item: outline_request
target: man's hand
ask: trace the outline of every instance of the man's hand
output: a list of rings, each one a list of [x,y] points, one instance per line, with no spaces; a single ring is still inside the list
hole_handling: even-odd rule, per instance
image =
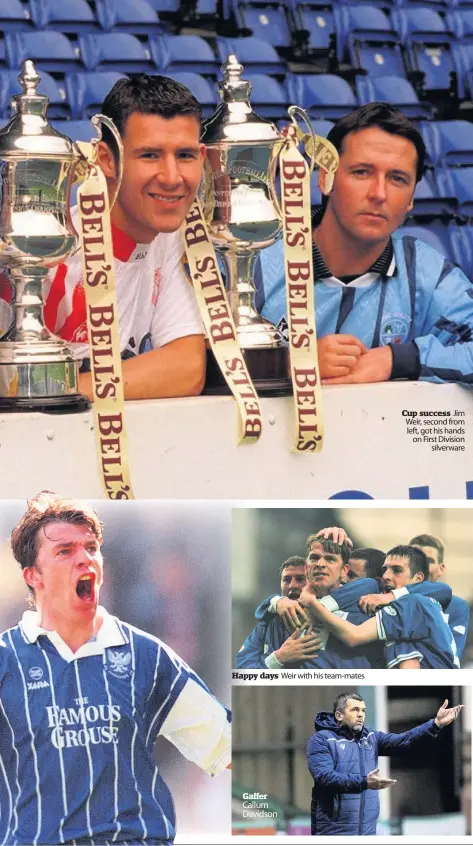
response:
[[[436,716],[434,721],[437,726],[441,728],[450,724],[457,718],[464,706],[462,705],[458,705],[448,709],[448,700],[445,700],[443,704],[439,709]]]
[[[379,767],[369,773],[367,776],[367,785],[368,789],[380,790],[391,786],[398,781],[393,779],[387,778],[378,777]]]
[[[328,527],[317,532],[316,537],[318,538],[320,537],[326,540],[333,540],[334,543],[341,545],[345,542],[353,548],[353,543],[343,528],[337,527]]]
[[[274,655],[281,664],[301,663],[317,656],[322,644],[318,636],[310,631],[306,634],[302,635],[302,630],[299,629],[292,634],[282,645],[279,649],[274,652]]]
[[[292,600],[286,597],[281,597],[276,604],[276,609],[277,613],[281,618],[288,632],[291,633],[298,629],[302,626],[307,624],[307,616],[297,600]]]
[[[352,368],[348,374],[344,374],[328,378],[321,370],[322,384],[344,384],[384,382],[389,380],[392,370],[393,359],[391,349],[388,345],[386,346],[369,350],[358,358],[356,365]]]
[[[364,614],[371,615],[375,614],[379,607],[386,605],[395,600],[394,594],[392,592],[385,594],[369,594],[361,597],[358,603],[360,609]]]
[[[317,341],[318,356],[321,380],[339,377],[343,378],[347,376],[356,368],[360,359],[367,351],[365,345],[354,336],[346,334],[334,334],[327,335]]]

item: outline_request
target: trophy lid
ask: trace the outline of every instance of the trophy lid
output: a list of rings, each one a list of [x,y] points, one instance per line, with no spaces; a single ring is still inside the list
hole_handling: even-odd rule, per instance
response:
[[[272,122],[265,120],[255,113],[250,104],[249,99],[252,87],[250,82],[241,78],[243,67],[235,55],[230,55],[221,69],[223,73],[223,79],[218,85],[219,93],[223,101],[217,108],[214,114],[204,122],[201,141],[206,144],[214,144],[220,142],[264,142],[281,139],[281,134]]]
[[[23,93],[12,97],[12,107],[15,113],[7,125],[0,130],[0,159],[30,157],[28,158],[46,157],[75,160],[80,156],[72,141],[54,130],[50,125],[46,116],[47,107],[49,102],[47,97],[36,92],[41,78],[35,68],[34,63],[30,60],[25,60],[18,79],[23,89]]]

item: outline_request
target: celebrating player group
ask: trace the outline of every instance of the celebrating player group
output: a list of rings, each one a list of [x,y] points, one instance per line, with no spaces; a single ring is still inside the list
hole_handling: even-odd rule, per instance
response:
[[[295,556],[288,559],[280,566],[281,592],[264,600],[256,610],[257,624],[245,641],[236,658],[236,668],[282,669],[287,668],[342,668],[459,669],[468,632],[469,606],[465,600],[453,595],[450,586],[442,580],[445,572],[444,547],[439,539],[429,534],[421,534],[385,552],[374,548],[355,549],[343,529],[329,528],[307,538],[307,559]]]

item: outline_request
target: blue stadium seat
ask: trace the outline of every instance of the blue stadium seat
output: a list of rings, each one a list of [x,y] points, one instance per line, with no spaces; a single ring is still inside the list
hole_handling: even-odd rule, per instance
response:
[[[161,13],[178,13],[181,5],[180,0],[148,0],[149,5],[156,11],[160,14]]]
[[[192,72],[182,72],[180,73],[167,73],[166,75],[186,86],[199,102],[202,108],[203,117],[206,118],[214,113],[217,103],[217,92],[215,86],[203,77],[196,73]]]
[[[449,232],[448,227],[444,224],[430,224],[426,227],[409,223],[397,229],[397,234],[402,235],[410,235],[425,242],[435,249],[451,261],[455,261],[449,237]]]
[[[60,121],[52,120],[51,123],[52,127],[58,132],[74,141],[83,141],[87,142],[97,137],[96,131],[89,120],[64,120]]]
[[[68,118],[71,113],[70,106],[66,99],[66,92],[64,86],[56,81],[54,78],[44,71],[40,72],[41,79],[38,88],[38,92],[47,96],[49,100],[48,111],[48,117],[57,118]],[[12,97],[17,94],[21,94],[23,89],[18,80],[19,70],[3,70],[0,74],[0,115],[8,120],[11,116],[10,107]]]
[[[96,0],[96,12],[98,20],[105,31],[124,32],[137,35],[153,35],[163,31],[157,11],[144,0]]]
[[[160,72],[165,71],[171,73],[187,71],[198,73],[206,76],[211,75],[216,77],[218,69],[218,64],[215,56],[209,44],[201,37],[194,35],[163,35],[150,41],[150,48],[153,59]]]
[[[409,117],[415,120],[427,119],[433,116],[432,105],[424,102],[420,103],[412,85],[405,79],[395,76],[378,77],[373,79],[366,77],[356,76],[356,90],[360,105],[378,101],[388,102],[399,108]]]
[[[452,224],[449,228],[449,232],[450,242],[454,260],[464,271],[469,278],[473,281],[473,224],[464,225]]]
[[[217,15],[217,0],[198,0],[196,10],[197,14],[202,16],[213,15]]]
[[[89,118],[100,111],[103,101],[117,80],[125,76],[116,72],[88,72],[67,75],[65,79],[66,92],[71,109],[72,118],[81,121]]]
[[[252,72],[278,75],[277,74],[285,75],[286,71],[284,62],[279,57],[274,47],[270,44],[256,37],[230,38],[218,37],[216,41],[216,50],[219,61],[223,64],[231,53],[236,55],[245,68],[245,72]]]
[[[116,71],[120,73],[133,72],[156,72],[156,66],[152,58],[149,48],[140,42],[136,36],[122,32],[120,33],[109,33],[89,34],[79,37],[80,51],[86,68],[90,70],[98,70]]]
[[[416,187],[414,197],[414,205],[410,214],[417,219],[428,217],[450,217],[454,216],[456,208],[456,202],[454,197],[443,197],[442,193],[437,184],[436,176],[436,172],[427,171]]]
[[[329,0],[317,6],[310,4],[294,4],[293,18],[298,31],[302,30],[308,32],[308,41],[307,46],[309,50],[311,57],[318,57],[329,54],[334,48],[335,42],[335,35],[334,14]]]
[[[434,10],[419,7],[409,8],[406,7],[392,11],[391,16],[394,25],[397,29],[406,51],[409,66],[411,71],[424,73],[424,80],[423,85],[425,92],[431,96],[434,91],[452,91],[452,75],[458,71],[454,47],[455,36],[448,30],[444,19]],[[461,90],[457,87],[455,93],[461,97]]]
[[[333,128],[334,124],[332,121],[326,120],[320,119],[322,120],[312,120],[311,123],[313,130],[315,134],[320,136],[326,138],[331,129]]]
[[[421,122],[420,128],[426,147],[430,163],[434,166],[452,167],[463,166],[473,166],[473,124],[465,120],[452,120],[448,121],[439,121]]]
[[[335,6],[333,11],[337,45],[337,58],[340,63],[348,57],[349,42],[352,46],[354,42],[365,42],[371,39],[378,40],[379,44],[390,41],[397,40],[389,17],[382,10],[368,5],[361,4],[357,5]]]
[[[20,0],[0,0],[0,29],[4,32],[11,32],[32,29],[32,23],[28,7],[20,2]]]
[[[254,4],[232,0],[231,5],[237,25],[244,30],[250,30],[252,35],[279,48],[291,48],[291,34],[285,8],[281,5],[272,5],[260,3]]]
[[[20,32],[10,33],[5,36],[5,47],[8,63],[11,68],[19,68],[25,59],[32,59],[38,69],[42,69],[51,72],[65,72],[69,70],[82,69],[82,63],[78,47],[74,47],[64,33],[53,31],[33,31],[31,32]]]
[[[318,179],[319,171],[317,167],[311,175],[310,186],[310,191],[311,207],[313,208],[321,205],[322,201],[322,195],[319,188],[318,183]]]
[[[246,79],[250,82],[252,87],[250,97],[251,104],[255,111],[262,117],[266,117],[275,120],[281,119],[287,116],[287,109],[289,104],[287,92],[283,86],[275,78],[262,74],[254,74],[250,73],[245,75]]]
[[[8,62],[7,58],[6,53],[5,43],[3,39],[0,39],[0,70],[1,70],[6,67],[8,67]]]
[[[473,219],[473,167],[466,167],[464,168],[437,168],[436,173],[437,184],[443,197],[452,197],[456,199],[458,212],[464,219]]]
[[[88,32],[100,30],[100,27],[89,4],[84,0],[47,0],[30,0],[31,17],[37,29],[53,29],[68,33]]]
[[[337,119],[347,114],[358,106],[357,99],[348,83],[340,77],[331,74],[309,75],[300,75],[288,74],[286,81],[290,102],[300,105],[307,109],[311,118]]]
[[[457,8],[445,14],[445,21],[450,31],[452,31],[456,39],[461,43],[473,43],[473,8],[469,8],[461,9]]]

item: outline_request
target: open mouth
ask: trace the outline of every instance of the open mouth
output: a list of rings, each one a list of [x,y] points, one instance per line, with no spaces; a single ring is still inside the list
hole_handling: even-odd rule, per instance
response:
[[[183,195],[175,196],[167,196],[153,193],[148,195],[153,199],[171,205],[176,204],[183,199]]]
[[[93,590],[95,578],[92,574],[87,574],[80,577],[76,586],[76,592],[79,598],[84,601],[91,601],[93,598]]]

